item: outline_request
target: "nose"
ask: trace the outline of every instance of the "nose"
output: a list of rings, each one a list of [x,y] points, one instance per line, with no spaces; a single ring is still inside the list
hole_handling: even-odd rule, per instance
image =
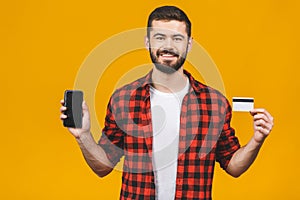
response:
[[[173,42],[172,38],[168,37],[165,39],[164,46],[164,48],[167,49],[173,49]]]

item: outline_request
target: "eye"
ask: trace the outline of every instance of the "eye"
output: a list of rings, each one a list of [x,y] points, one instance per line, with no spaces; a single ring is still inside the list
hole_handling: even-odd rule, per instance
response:
[[[161,36],[157,36],[154,38],[158,41],[163,41],[164,39],[165,38]]]
[[[180,37],[175,37],[174,40],[176,42],[181,42],[183,39]]]

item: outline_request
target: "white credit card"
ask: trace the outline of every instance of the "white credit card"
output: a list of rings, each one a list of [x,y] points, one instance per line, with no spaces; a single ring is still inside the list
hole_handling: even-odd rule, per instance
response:
[[[233,97],[232,102],[232,109],[233,111],[248,112],[254,108],[254,98],[248,97]]]

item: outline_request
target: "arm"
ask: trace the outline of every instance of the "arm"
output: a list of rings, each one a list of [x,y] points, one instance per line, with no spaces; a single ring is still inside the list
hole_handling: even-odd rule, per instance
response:
[[[87,163],[90,167],[99,177],[103,177],[110,173],[113,169],[113,166],[108,159],[105,152],[102,147],[97,144],[96,143],[91,133],[87,133],[89,134],[83,135],[79,138],[76,138],[77,141],[79,145],[83,155]]]
[[[103,177],[110,173],[114,167],[108,159],[105,152],[95,141],[91,133],[90,132],[90,123],[89,112],[87,104],[84,101],[82,107],[83,109],[83,119],[82,128],[68,128],[69,132],[74,136],[79,145],[85,159],[87,163],[90,167],[98,176]],[[62,106],[60,109],[61,113],[61,117],[60,115],[61,120],[65,119],[68,117],[62,113],[66,110],[66,107]],[[62,99],[61,104],[63,105],[64,101]]]
[[[232,157],[227,168],[226,167],[226,172],[234,177],[238,177],[248,169],[254,161],[257,156],[261,146],[266,138],[270,133],[272,129],[273,125],[273,118],[266,110],[262,109],[255,109],[250,112],[253,117],[254,123],[254,134],[250,141],[249,140],[248,144],[236,151]]]

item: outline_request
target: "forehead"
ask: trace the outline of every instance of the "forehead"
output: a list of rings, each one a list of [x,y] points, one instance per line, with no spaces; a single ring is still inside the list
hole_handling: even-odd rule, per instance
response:
[[[187,35],[186,26],[187,25],[183,22],[175,20],[165,21],[167,20],[153,20],[152,23],[151,32],[155,34],[155,33],[170,34],[178,34]]]

